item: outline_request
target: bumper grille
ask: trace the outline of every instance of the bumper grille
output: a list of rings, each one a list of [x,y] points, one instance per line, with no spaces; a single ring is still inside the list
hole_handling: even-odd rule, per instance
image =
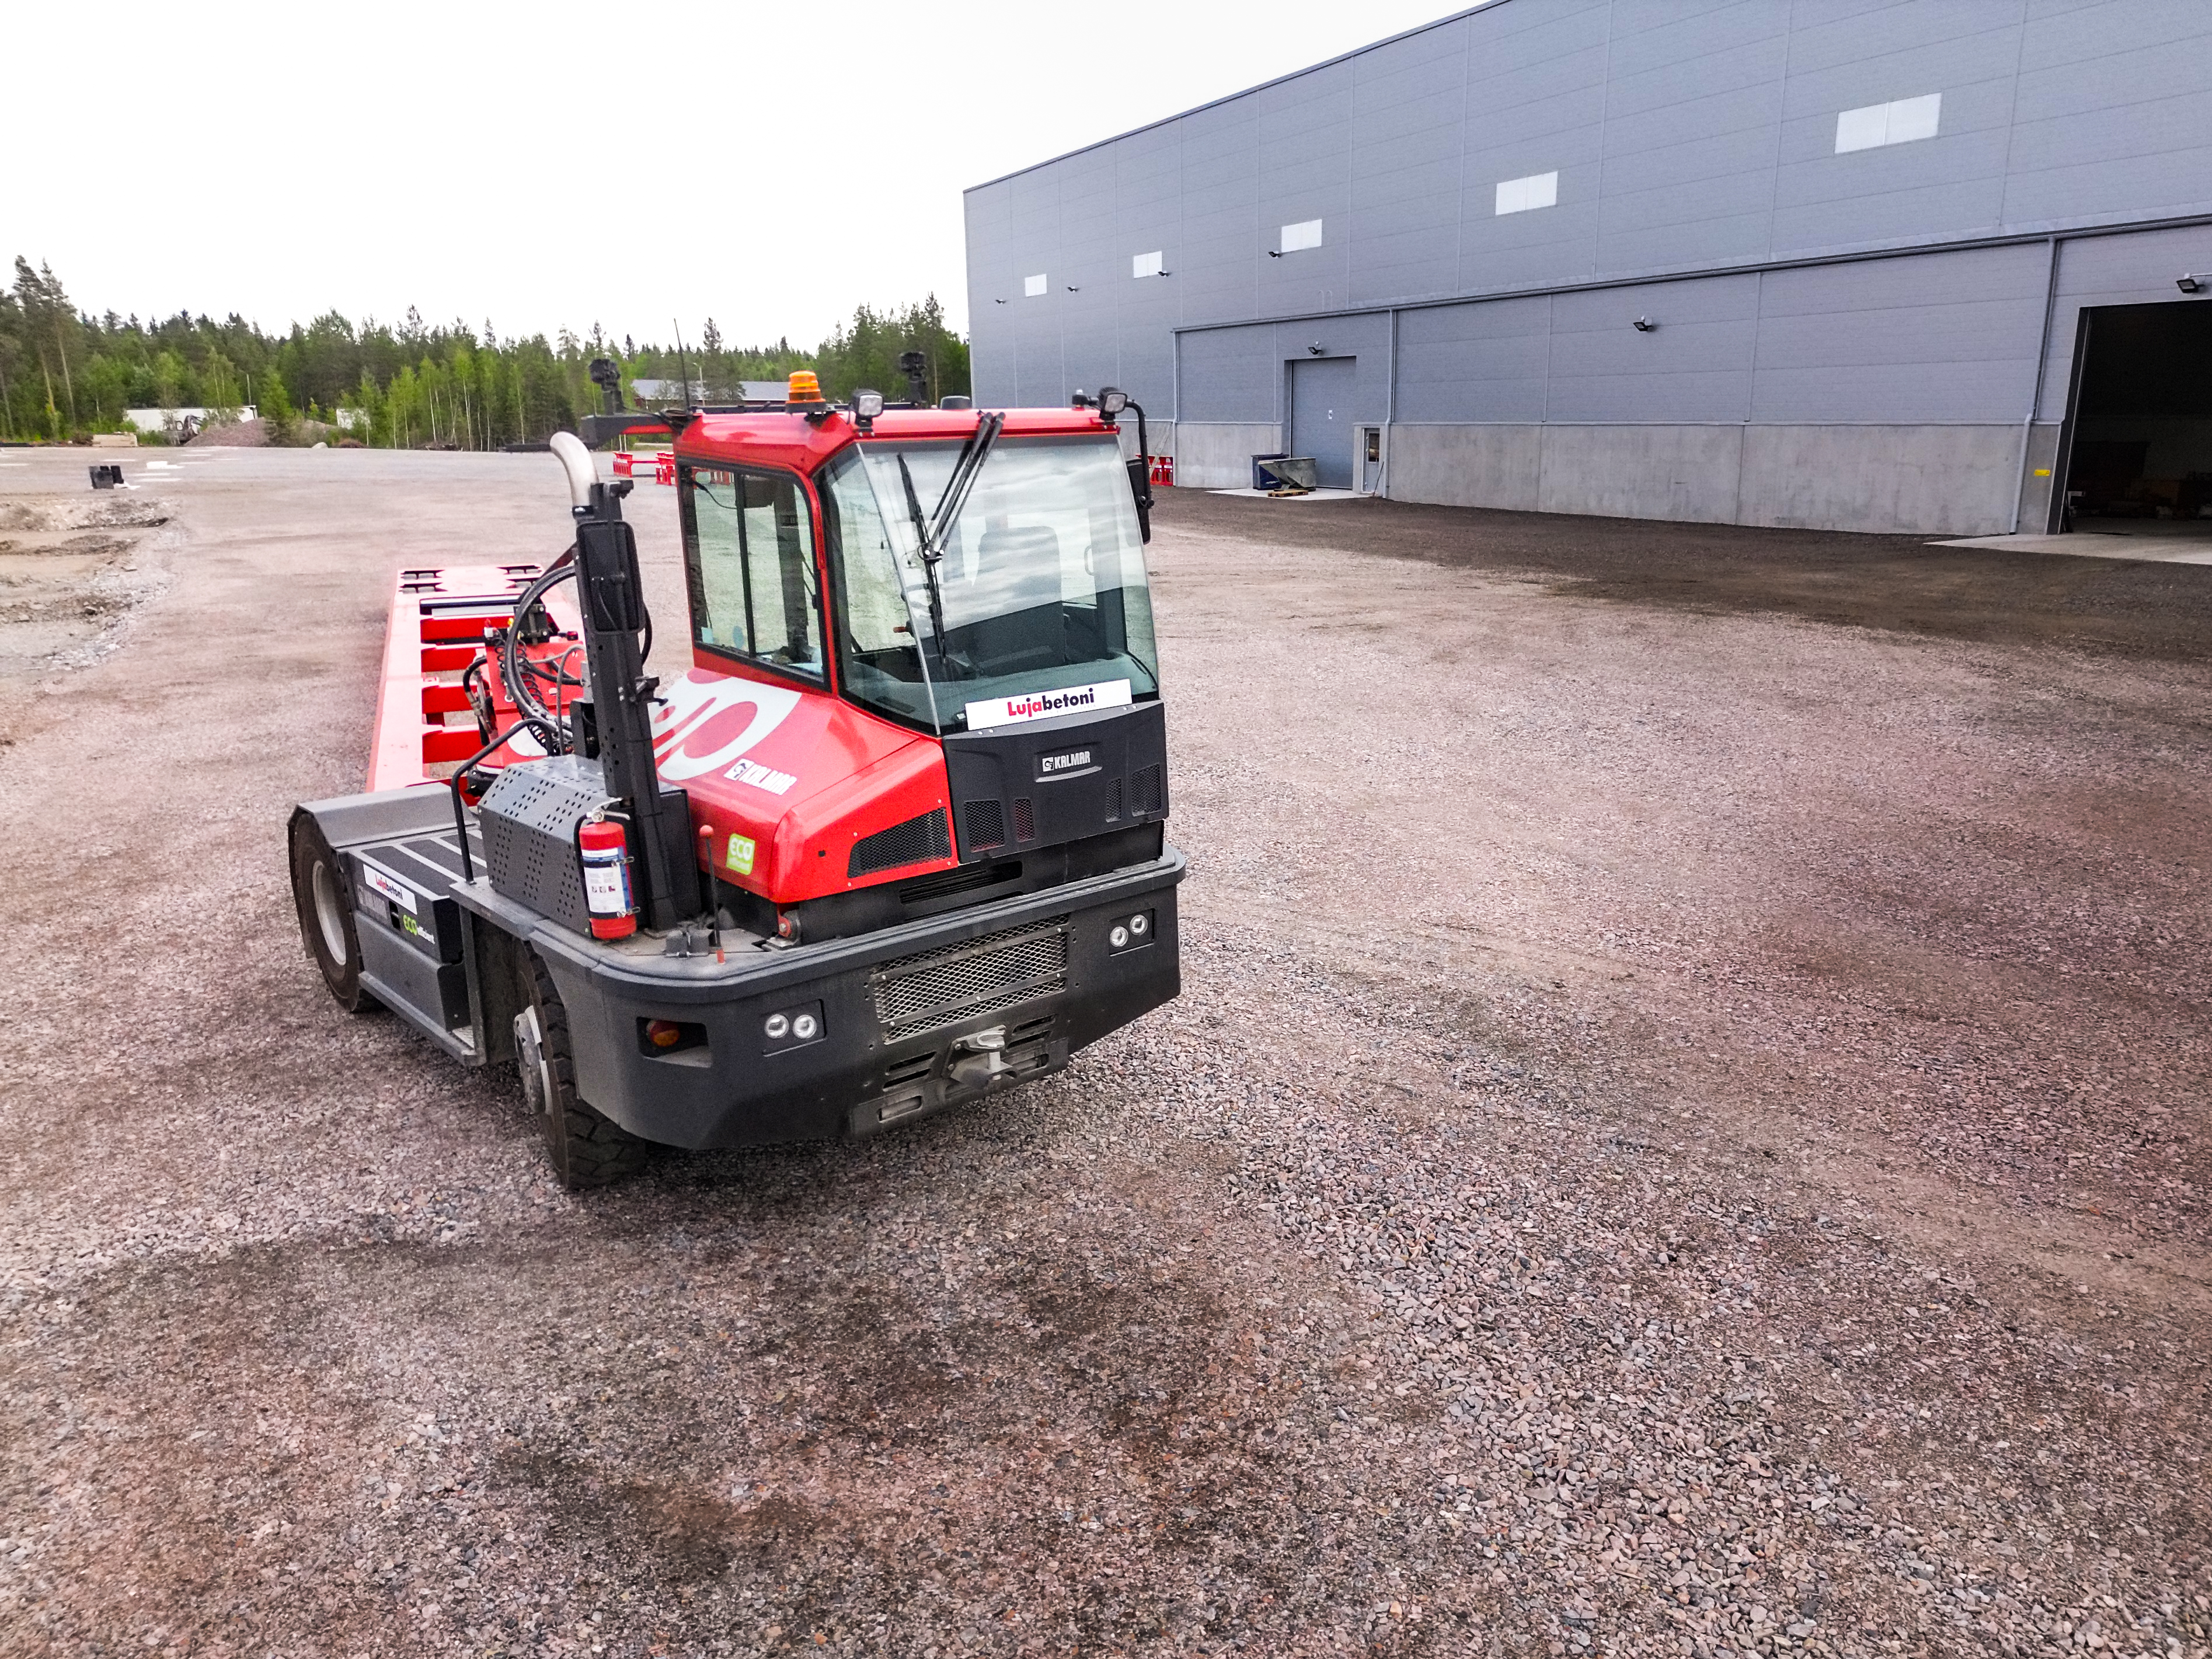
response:
[[[891,962],[874,972],[872,988],[878,1016],[889,1038],[895,1039],[994,1012],[1065,989],[1067,917],[1064,915]]]

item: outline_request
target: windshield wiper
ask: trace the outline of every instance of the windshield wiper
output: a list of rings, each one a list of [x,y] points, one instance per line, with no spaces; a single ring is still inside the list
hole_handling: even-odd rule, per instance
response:
[[[941,549],[960,513],[1004,422],[1004,413],[987,412],[981,416],[976,428],[963,448],[933,515],[928,556],[941,557]]]
[[[942,663],[952,664],[945,645],[941,591],[935,568],[942,558],[945,542],[957,521],[1005,422],[1004,413],[985,412],[960,453],[930,521],[925,525],[915,487],[904,454],[897,458],[911,519],[917,535],[929,597],[933,635]]]
[[[940,663],[945,661],[944,629],[941,592],[936,572],[939,556],[933,545],[928,525],[925,522],[918,495],[907,459],[902,453],[897,459],[912,523],[917,537],[928,594],[933,641],[939,651]]]

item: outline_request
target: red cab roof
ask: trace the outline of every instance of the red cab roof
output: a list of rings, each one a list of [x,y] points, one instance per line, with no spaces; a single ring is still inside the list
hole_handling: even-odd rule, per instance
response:
[[[888,410],[873,421],[872,433],[861,434],[850,412],[839,408],[816,424],[797,411],[768,410],[702,415],[688,422],[674,447],[682,459],[778,465],[809,473],[854,441],[963,440],[975,432],[981,412],[973,410]],[[1106,428],[1095,410],[1068,408],[1005,410],[1002,436],[1073,435],[1103,433]]]

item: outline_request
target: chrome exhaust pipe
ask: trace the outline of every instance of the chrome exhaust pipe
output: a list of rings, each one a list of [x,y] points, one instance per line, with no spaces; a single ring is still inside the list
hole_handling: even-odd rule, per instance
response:
[[[595,465],[590,451],[574,433],[555,432],[550,441],[551,451],[561,462],[566,472],[574,508],[583,509],[590,505],[592,487],[598,482]]]

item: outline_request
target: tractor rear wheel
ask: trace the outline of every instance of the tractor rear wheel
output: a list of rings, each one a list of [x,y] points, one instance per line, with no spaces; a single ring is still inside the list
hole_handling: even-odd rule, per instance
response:
[[[552,979],[536,953],[528,954],[529,1006],[516,1019],[516,1056],[526,1099],[539,1116],[550,1162],[562,1184],[573,1191],[603,1186],[635,1174],[645,1163],[652,1144],[630,1134],[578,1095],[568,1015]]]
[[[323,830],[311,816],[302,812],[295,815],[290,829],[289,847],[292,885],[303,943],[317,963],[333,997],[350,1013],[374,1011],[380,1006],[360,983],[362,963],[350,884]]]

